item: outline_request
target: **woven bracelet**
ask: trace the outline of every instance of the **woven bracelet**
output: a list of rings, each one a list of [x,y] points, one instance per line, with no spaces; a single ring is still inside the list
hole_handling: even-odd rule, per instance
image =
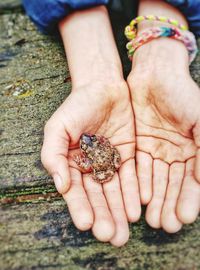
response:
[[[128,51],[128,55],[131,60],[134,53],[139,47],[152,40],[158,38],[163,37],[167,37],[175,39],[180,41],[183,42],[186,47],[188,51],[189,57],[189,62],[192,63],[192,62],[195,58],[198,51],[198,50],[195,37],[192,32],[188,31],[182,31],[174,27],[154,27],[146,30],[141,33],[138,37],[127,43],[126,47],[127,47]]]
[[[149,21],[157,21],[165,23],[167,23],[180,29],[181,30],[188,30],[188,27],[184,25],[179,23],[178,20],[173,19],[163,16],[147,15],[143,16],[141,15],[132,20],[128,26],[126,26],[125,30],[125,34],[127,38],[127,39],[132,40],[136,37],[137,33],[137,30],[136,25],[141,22],[146,20]]]

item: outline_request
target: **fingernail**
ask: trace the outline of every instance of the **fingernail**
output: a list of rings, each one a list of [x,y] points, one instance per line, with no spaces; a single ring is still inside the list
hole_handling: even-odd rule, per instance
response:
[[[58,190],[59,193],[61,193],[63,188],[63,183],[62,179],[60,175],[56,173],[56,174],[53,175],[53,179],[57,190]]]

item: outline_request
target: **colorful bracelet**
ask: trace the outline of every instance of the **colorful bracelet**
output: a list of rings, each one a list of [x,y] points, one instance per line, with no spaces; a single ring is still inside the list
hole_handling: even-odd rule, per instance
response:
[[[192,32],[188,31],[180,31],[182,30],[175,28],[177,27],[152,27],[142,32],[139,37],[138,37],[127,43],[128,55],[131,60],[134,53],[139,47],[148,42],[154,39],[161,37],[169,37],[180,41],[183,42],[187,49],[189,54],[189,62],[191,63],[195,58],[198,51],[198,50],[195,37]]]
[[[169,18],[163,16],[147,15],[143,16],[141,15],[132,20],[128,26],[126,26],[125,31],[125,36],[126,36],[128,40],[132,40],[136,37],[137,33],[137,30],[136,25],[141,22],[146,20],[151,21],[157,21],[170,24],[180,29],[181,30],[188,30],[188,27],[184,25],[179,23],[177,20]]]

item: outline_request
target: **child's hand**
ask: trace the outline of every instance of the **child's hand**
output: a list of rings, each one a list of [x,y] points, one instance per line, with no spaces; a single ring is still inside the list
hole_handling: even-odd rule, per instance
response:
[[[136,149],[137,171],[140,189],[141,199],[143,204],[148,204],[146,215],[146,220],[152,227],[157,228],[162,227],[168,232],[175,232],[181,229],[182,224],[192,223],[197,218],[200,207],[200,186],[195,178],[195,160],[199,159],[200,135],[200,92],[198,87],[189,75],[188,66],[188,58],[186,49],[180,42],[164,38],[150,42],[142,47],[137,51],[133,61],[133,70],[129,76],[128,82],[131,90],[132,102],[134,109],[136,121]],[[198,160],[196,166],[196,177],[200,166]]]
[[[56,187],[67,203],[71,216],[76,227],[82,230],[87,230],[92,228],[93,234],[101,241],[110,241],[113,245],[120,246],[126,243],[129,237],[128,221],[134,222],[139,219],[141,211],[137,179],[135,172],[135,145],[134,122],[132,109],[129,97],[129,93],[125,82],[121,82],[113,85],[92,84],[73,90],[71,94],[54,114],[47,123],[45,127],[44,142],[41,155],[43,164],[48,171],[54,178]],[[95,182],[89,174],[82,174],[79,168],[72,159],[79,147],[79,139],[82,133],[101,134],[110,140],[111,144],[116,146],[121,155],[122,160],[122,164],[119,170],[111,181],[101,185]]]

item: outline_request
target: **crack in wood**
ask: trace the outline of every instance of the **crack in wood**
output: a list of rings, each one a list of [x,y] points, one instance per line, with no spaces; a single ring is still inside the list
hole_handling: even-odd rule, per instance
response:
[[[4,204],[22,203],[35,203],[39,201],[46,201],[54,199],[60,199],[61,197],[61,195],[57,192],[49,192],[45,194],[40,193],[38,194],[19,195],[17,196],[16,194],[14,197],[10,197],[7,195],[6,197],[0,198],[0,204],[6,205]]]

